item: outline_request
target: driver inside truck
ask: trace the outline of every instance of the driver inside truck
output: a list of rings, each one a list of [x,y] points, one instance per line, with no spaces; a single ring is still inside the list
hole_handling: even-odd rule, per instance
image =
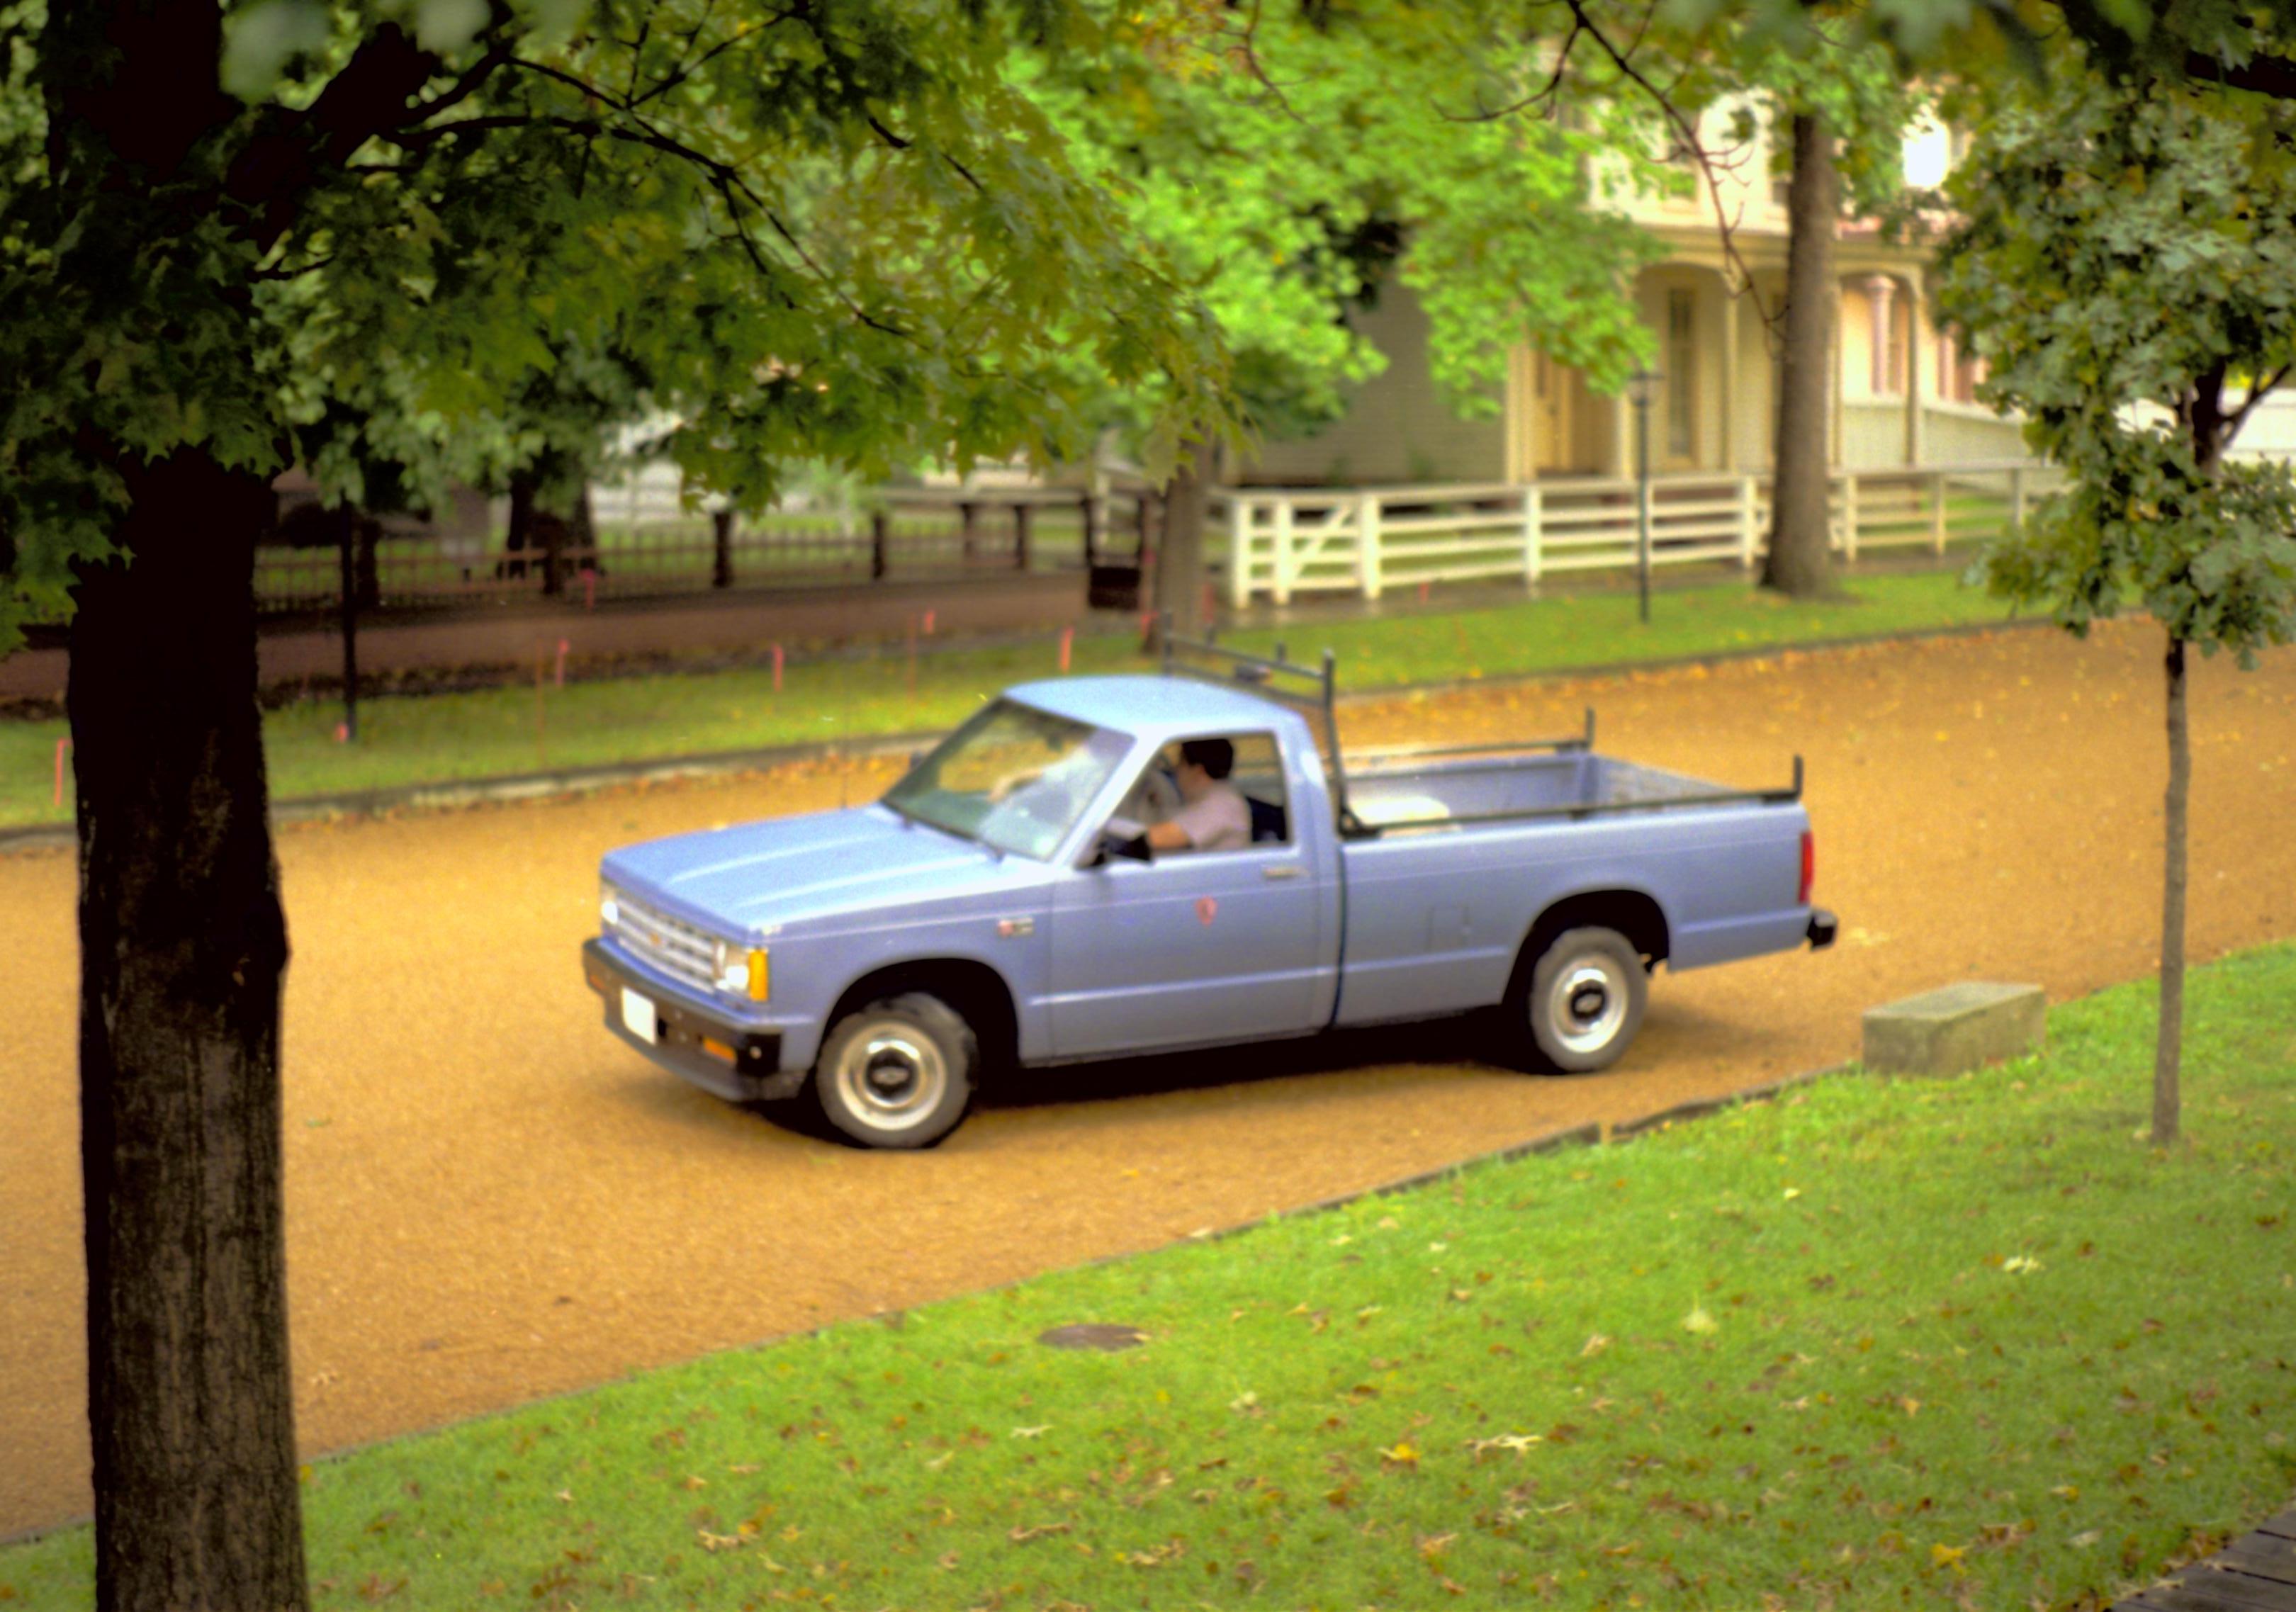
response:
[[[1245,847],[1251,839],[1250,811],[1242,793],[1228,781],[1234,764],[1234,745],[1224,738],[1185,741],[1172,776],[1179,801],[1145,831],[1148,845],[1158,852],[1226,850]]]

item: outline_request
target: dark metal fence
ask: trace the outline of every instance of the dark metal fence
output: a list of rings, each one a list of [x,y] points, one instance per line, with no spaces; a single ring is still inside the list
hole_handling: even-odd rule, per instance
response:
[[[510,551],[500,531],[478,539],[423,530],[393,530],[370,520],[353,521],[351,577],[358,608],[403,610],[555,596],[586,603],[742,589],[869,584],[1090,570],[1097,585],[1106,577],[1137,579],[1143,550],[1152,544],[1160,500],[1152,492],[1127,488],[1099,496],[1061,489],[892,489],[873,494],[870,508],[851,515],[776,512],[753,523],[723,511],[619,521],[611,500],[598,512],[594,542]],[[257,555],[258,608],[273,614],[333,610],[341,602],[345,569],[337,546],[266,545]]]

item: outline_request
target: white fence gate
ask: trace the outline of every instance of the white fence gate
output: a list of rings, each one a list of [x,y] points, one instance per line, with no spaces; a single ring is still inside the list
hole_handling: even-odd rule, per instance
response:
[[[1536,483],[1329,490],[1225,488],[1211,492],[1214,519],[1226,536],[1225,583],[1228,602],[1239,608],[1261,596],[1282,605],[1300,593],[1340,592],[1374,599],[1397,585],[1510,577],[1533,586],[1548,572],[1634,568],[1639,550],[1637,483],[1630,479],[1563,479]],[[2023,520],[2031,501],[2054,489],[2058,472],[2038,462],[2004,461],[1833,473],[1833,548],[1853,563],[1863,550],[1923,545],[1941,555],[1952,543],[1989,536]],[[1767,474],[1676,474],[1651,479],[1650,534],[1652,567],[1721,561],[1750,568],[1764,554],[1769,515]]]

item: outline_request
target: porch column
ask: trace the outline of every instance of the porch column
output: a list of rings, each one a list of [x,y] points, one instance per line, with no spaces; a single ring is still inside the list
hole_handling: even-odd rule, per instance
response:
[[[1924,452],[1924,420],[1922,404],[1922,371],[1921,357],[1925,343],[1923,333],[1925,299],[1922,274],[1917,271],[1908,274],[1906,282],[1905,315],[1906,322],[1905,392],[1905,462],[1909,465],[1921,464]]]
[[[1734,472],[1740,469],[1741,432],[1739,423],[1739,295],[1724,277],[1725,293],[1722,305],[1722,406],[1721,435],[1722,470]]]
[[[1830,430],[1827,460],[1830,466],[1839,467],[1842,461],[1844,443],[1843,419],[1844,377],[1842,372],[1845,356],[1841,334],[1841,286],[1838,279],[1833,287],[1828,331],[1830,352],[1823,372],[1830,377],[1832,390],[1828,417]]]

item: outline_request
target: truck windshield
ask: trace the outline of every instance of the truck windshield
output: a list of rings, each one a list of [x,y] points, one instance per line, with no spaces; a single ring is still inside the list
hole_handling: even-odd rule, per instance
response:
[[[1130,749],[1125,736],[1002,700],[979,712],[902,778],[884,798],[884,805],[906,816],[1006,852],[1041,861],[1048,859]]]

